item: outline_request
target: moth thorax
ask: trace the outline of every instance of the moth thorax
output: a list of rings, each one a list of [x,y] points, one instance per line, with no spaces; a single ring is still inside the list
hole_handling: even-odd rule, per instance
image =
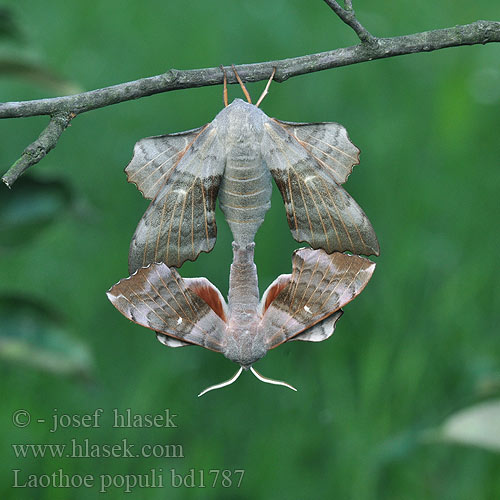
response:
[[[225,113],[220,112],[227,128],[225,135],[227,145],[242,143],[255,144],[261,144],[263,133],[263,124],[266,117],[264,113],[259,108],[239,100],[235,100],[229,108],[225,110]]]
[[[242,169],[246,170],[253,167],[257,160],[260,160],[261,152],[260,143],[249,139],[241,135],[234,143],[230,143],[227,149],[227,161],[231,168],[238,169]]]
[[[243,336],[230,335],[224,351],[225,357],[247,369],[254,363],[260,359],[266,354],[267,350],[263,344],[259,342],[255,342],[255,338],[251,335],[241,335]]]

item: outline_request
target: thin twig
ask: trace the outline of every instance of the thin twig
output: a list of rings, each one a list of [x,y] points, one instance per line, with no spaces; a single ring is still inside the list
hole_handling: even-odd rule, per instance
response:
[[[344,0],[345,8],[342,8],[336,0],[324,0],[327,5],[348,25],[354,30],[362,43],[373,45],[377,43],[377,38],[374,36],[358,21],[353,8],[351,0]]]
[[[134,99],[174,90],[223,84],[224,74],[220,67],[194,70],[180,70],[172,69],[163,74],[75,95],[29,101],[0,103],[0,118],[14,118],[44,115],[51,115],[53,119],[47,128],[34,143],[27,148],[22,156],[3,178],[4,182],[10,187],[24,170],[38,161],[55,145],[65,126],[58,125],[60,117],[67,117],[68,123],[71,118],[81,113]],[[477,21],[467,25],[390,38],[377,38],[375,44],[363,43],[354,46],[287,59],[235,66],[237,71],[244,82],[254,82],[268,79],[272,71],[276,67],[275,81],[282,82],[292,77],[318,71],[401,55],[432,51],[450,47],[500,42],[500,22],[492,21]],[[42,147],[37,154],[33,153],[50,134],[51,139],[46,148]],[[228,71],[228,83],[237,83],[233,71]]]
[[[71,113],[63,112],[54,114],[47,126],[42,132],[39,137],[24,150],[21,156],[10,168],[1,180],[10,188],[15,181],[31,166],[39,162],[49,151],[55,147],[62,133],[69,125],[71,120],[75,115]]]

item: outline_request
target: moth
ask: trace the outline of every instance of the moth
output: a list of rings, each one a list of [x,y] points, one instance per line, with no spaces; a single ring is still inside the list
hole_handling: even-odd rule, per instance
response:
[[[294,252],[292,259],[292,273],[279,276],[267,289],[259,302],[257,270],[254,261],[254,243],[243,246],[233,242],[233,261],[230,270],[228,302],[226,303],[219,290],[204,278],[182,278],[175,269],[163,263],[154,263],[141,268],[128,278],[121,280],[107,292],[109,300],[127,318],[156,332],[158,340],[169,347],[196,345],[221,353],[227,358],[241,366],[231,379],[203,390],[198,396],[233,383],[244,370],[249,370],[261,381],[296,389],[284,382],[263,377],[252,366],[270,350],[286,342],[296,340],[318,342],[331,337],[344,306],[360,294],[373,274],[375,264],[366,258],[336,252],[329,254],[322,250],[303,248]]]
[[[257,104],[253,105],[243,83],[234,71],[249,102],[237,98],[228,106],[226,79],[224,94],[225,106],[212,122],[194,130],[142,139],[135,145],[133,158],[125,170],[130,183],[134,183],[146,198],[152,201],[139,223],[131,241],[129,256],[129,273],[156,261],[179,268],[186,260],[195,260],[201,251],[209,252],[215,244],[216,236],[215,206],[217,199],[233,234],[234,242],[243,248],[251,243],[271,203],[272,177],[280,190],[286,209],[288,223],[294,238],[300,242],[307,242],[313,249],[324,249],[327,253],[348,251],[355,254],[379,255],[379,245],[373,228],[362,209],[342,187],[355,165],[359,163],[359,149],[350,142],[345,128],[337,123],[293,123],[270,118],[258,107],[270,84],[273,74]]]

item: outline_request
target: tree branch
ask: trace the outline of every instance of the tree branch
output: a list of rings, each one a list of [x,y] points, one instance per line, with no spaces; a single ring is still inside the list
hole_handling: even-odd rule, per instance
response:
[[[361,42],[371,45],[375,45],[377,42],[377,38],[375,37],[358,21],[352,6],[352,0],[345,0],[345,8],[342,8],[336,0],[324,0],[327,5],[348,25],[355,31]]]
[[[171,69],[163,74],[75,95],[30,101],[0,103],[0,118],[13,118],[43,115],[52,115],[51,122],[36,141],[27,148],[20,159],[15,163],[2,179],[10,187],[26,168],[36,163],[53,147],[71,119],[81,113],[134,99],[169,91],[221,84],[223,80],[223,71],[219,67],[194,70],[182,70]],[[362,43],[349,47],[287,59],[235,66],[239,74],[245,82],[254,82],[268,79],[274,68],[276,68],[275,81],[282,82],[291,77],[323,70],[401,55],[432,51],[450,47],[500,42],[500,22],[490,21],[477,21],[471,24],[390,38],[376,38],[370,43]],[[228,83],[237,83],[232,71],[228,68]],[[67,124],[63,127],[60,121],[63,116],[67,116]],[[346,0],[346,5],[350,7],[350,2]],[[37,150],[41,154],[33,154]]]

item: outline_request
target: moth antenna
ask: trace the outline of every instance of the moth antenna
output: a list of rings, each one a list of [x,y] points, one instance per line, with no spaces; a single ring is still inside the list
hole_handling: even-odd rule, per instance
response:
[[[256,104],[256,107],[259,107],[260,104],[264,98],[268,93],[269,88],[272,81],[275,75],[276,71],[276,67],[274,67],[271,76],[268,81],[264,90],[258,100]]]
[[[227,107],[228,105],[228,100],[227,81],[227,75],[224,67],[221,65],[220,67],[223,72],[224,78],[223,85],[224,85],[223,89],[223,93],[224,107]]]
[[[251,104],[252,103],[250,95],[247,90],[244,84],[236,70],[236,69],[233,63],[232,68],[234,73],[239,83],[248,102],[249,103]]]
[[[267,383],[275,385],[279,385],[284,386],[292,390],[296,391],[298,390],[291,385],[283,381],[277,380],[265,377],[258,372],[252,367],[250,367],[251,372],[261,381]]]
[[[231,384],[237,380],[241,374],[243,370],[243,367],[240,367],[240,368],[233,377],[232,377],[228,380],[218,384],[209,387],[204,390],[199,394],[198,393],[198,397],[200,397],[210,391],[222,388],[227,386]]]

